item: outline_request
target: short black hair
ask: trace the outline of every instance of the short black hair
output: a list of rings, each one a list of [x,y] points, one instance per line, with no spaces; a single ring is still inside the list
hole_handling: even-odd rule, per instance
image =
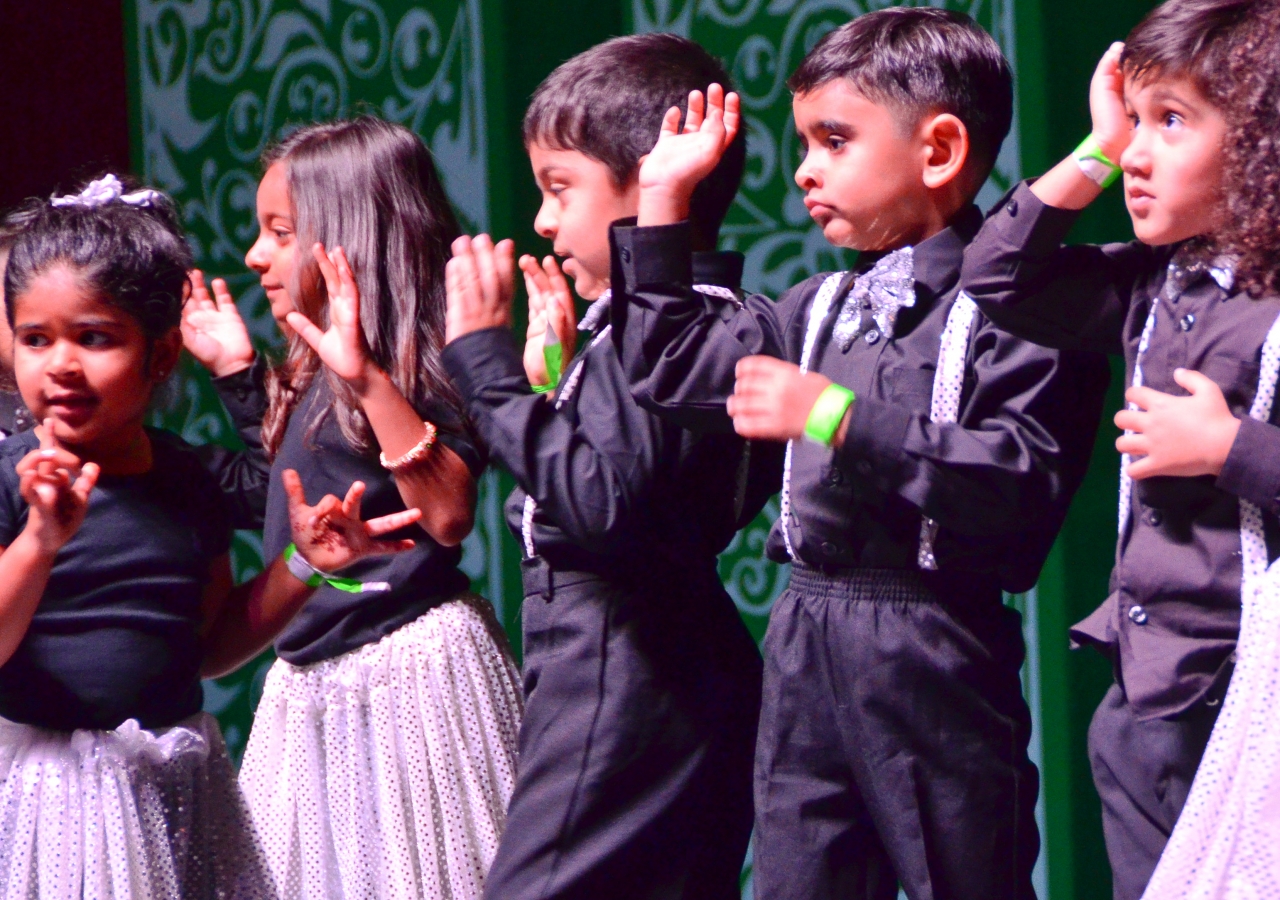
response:
[[[15,302],[40,275],[64,265],[106,301],[134,317],[150,340],[161,338],[180,323],[188,276],[194,262],[172,200],[162,193],[153,192],[143,206],[115,199],[96,205],[55,205],[49,201],[34,201],[15,213],[23,222],[4,271],[6,314],[13,325]]]
[[[1128,35],[1120,64],[1125,75],[1135,81],[1151,78],[1188,78],[1210,100],[1220,105],[1225,103],[1232,89],[1229,60],[1235,34],[1257,4],[1256,0],[1170,0],[1153,9]]]
[[[5,213],[0,219],[0,254],[7,253],[16,242],[22,231],[33,217],[32,211],[25,207],[20,207]]]
[[[994,39],[966,14],[932,7],[892,7],[865,14],[824,36],[802,61],[787,83],[795,94],[805,94],[841,77],[869,100],[914,120],[933,113],[951,113],[961,120],[968,131],[973,157],[985,179],[1011,126],[1013,111],[1013,82],[1011,69]]]
[[[705,91],[711,83],[720,83],[727,93],[733,89],[725,67],[697,43],[674,34],[652,33],[613,38],[569,59],[550,74],[536,89],[523,122],[523,143],[577,151],[607,166],[617,187],[624,187],[636,172],[641,158],[653,149],[664,114],[675,105],[685,112],[691,90]],[[714,171],[697,186],[691,200],[690,223],[707,243],[712,245],[742,180],[746,154],[745,128],[741,128]]]

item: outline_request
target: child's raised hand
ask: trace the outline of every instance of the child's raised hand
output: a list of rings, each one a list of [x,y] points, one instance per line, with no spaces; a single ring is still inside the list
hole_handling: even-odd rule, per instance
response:
[[[200,270],[194,268],[189,275],[192,291],[182,310],[181,331],[185,348],[216,377],[230,375],[248,368],[254,358],[254,350],[247,330],[224,280],[215,278],[212,282],[212,298]]]
[[[367,556],[397,553],[413,548],[415,542],[409,539],[379,540],[382,536],[418,521],[422,517],[419,509],[411,509],[365,521],[360,520],[361,502],[366,486],[361,482],[354,482],[342,500],[331,494],[324,497],[314,506],[307,505],[301,481],[295,470],[287,469],[281,475],[287,498],[292,535],[299,552],[313,567],[324,572],[336,572]]]
[[[1186,397],[1178,397],[1145,387],[1131,387],[1126,392],[1126,399],[1140,408],[1136,410],[1124,409],[1115,414],[1115,425],[1134,433],[1120,436],[1116,442],[1117,450],[1139,458],[1128,467],[1128,474],[1135,480],[1157,476],[1182,476],[1219,475],[1239,429],[1240,422],[1231,412],[1218,385],[1201,373],[1178,368],[1174,374],[1175,381],[1191,394]]]
[[[19,485],[20,494],[29,505],[28,520],[24,530],[31,534],[45,553],[54,554],[73,536],[83,522],[92,489],[96,483],[100,470],[96,463],[82,463],[78,457],[58,445],[53,433],[52,420],[46,419],[35,431],[40,440],[40,447],[27,454],[14,468],[20,478]]]
[[[803,437],[808,416],[818,397],[832,381],[817,373],[802,374],[797,365],[767,356],[750,356],[739,361],[736,366],[735,392],[728,400],[727,411],[733,419],[735,431],[741,436],[751,439],[789,440]]]
[[[495,245],[488,235],[482,234],[472,238],[463,235],[452,243],[453,256],[446,267],[447,310],[446,317],[446,344],[474,331],[497,327],[509,327],[511,323],[511,310],[515,287],[514,243],[510,240],[503,240]]]
[[[576,347],[576,311],[569,287],[554,257],[546,256],[540,265],[534,257],[525,254],[518,260],[529,297],[529,319],[523,361],[531,385],[544,385],[550,382],[544,351],[546,332],[549,325],[559,341],[562,349],[562,373],[567,367]]]
[[[304,315],[298,312],[289,312],[285,318],[290,327],[315,350],[324,364],[340,377],[357,386],[367,377],[372,364],[360,324],[360,302],[359,291],[344,251],[340,246],[328,254],[323,244],[317,242],[313,247],[313,252],[326,286],[328,297],[329,330],[322,331]]]
[[[1129,144],[1131,137],[1131,122],[1124,103],[1124,77],[1120,65],[1120,58],[1125,44],[1116,41],[1106,52],[1097,65],[1090,84],[1090,106],[1092,118],[1092,132],[1107,157],[1118,166],[1120,156]]]
[[[638,224],[643,226],[671,224],[688,219],[690,199],[696,186],[713,171],[739,130],[740,106],[738,94],[731,92],[726,96],[722,85],[712,84],[708,88],[705,100],[701,91],[691,91],[684,128],[680,127],[681,114],[678,107],[670,108],[664,117],[656,144],[651,152],[642,159],[639,175],[640,194]]]

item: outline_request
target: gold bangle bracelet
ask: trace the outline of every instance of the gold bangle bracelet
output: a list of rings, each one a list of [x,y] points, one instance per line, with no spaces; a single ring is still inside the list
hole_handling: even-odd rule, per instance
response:
[[[437,430],[433,423],[424,420],[423,424],[426,430],[423,438],[413,447],[401,456],[394,459],[388,459],[385,453],[380,452],[379,461],[384,468],[394,473],[410,467],[421,461],[427,454],[434,444],[437,436]]]

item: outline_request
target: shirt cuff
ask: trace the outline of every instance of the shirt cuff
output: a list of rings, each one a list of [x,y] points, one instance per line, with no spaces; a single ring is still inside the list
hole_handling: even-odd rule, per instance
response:
[[[883,402],[873,398],[857,398],[851,407],[850,418],[843,443],[836,454],[835,460],[841,468],[881,491],[888,492],[900,467],[906,433],[914,414],[903,406]]]
[[[1031,190],[1031,181],[1023,181],[1001,199],[989,214],[984,229],[994,229],[1004,242],[1021,249],[1020,256],[1044,259],[1059,249],[1079,216],[1080,211],[1051,207],[1039,199]]]
[[[622,287],[625,293],[633,294],[647,286],[673,284],[687,286],[692,284],[692,250],[691,231],[687,221],[671,225],[642,227],[615,223],[609,231],[615,271],[622,276]]]
[[[1270,512],[1280,509],[1280,428],[1245,416],[1241,420],[1240,427],[1216,483],[1219,488],[1251,502]]]
[[[248,368],[226,376],[212,378],[211,382],[228,413],[234,422],[260,424],[267,411],[267,403],[265,385],[266,361],[260,354],[256,354]]]
[[[527,391],[528,385],[524,370],[521,350],[514,341],[511,330],[505,326],[472,331],[445,346],[441,358],[445,369],[465,401],[470,401],[478,393],[492,383],[513,378],[523,380]]]

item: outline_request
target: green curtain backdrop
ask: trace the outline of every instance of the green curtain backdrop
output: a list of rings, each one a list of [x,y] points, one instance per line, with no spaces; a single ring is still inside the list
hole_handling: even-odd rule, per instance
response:
[[[538,200],[519,137],[519,119],[534,87],[559,61],[609,36],[630,31],[675,31],[699,41],[727,62],[743,101],[751,149],[743,191],[730,212],[721,243],[746,255],[745,287],[774,296],[813,272],[847,267],[850,257],[828,246],[808,217],[792,177],[798,158],[785,79],[820,36],[854,16],[890,3],[840,0],[426,0],[124,0],[134,171],[179,199],[200,267],[227,279],[258,344],[265,349],[280,343],[264,297],[242,259],[256,232],[254,209],[258,155],[266,144],[302,124],[367,110],[410,126],[430,145],[465,228],[513,236],[529,252],[547,252],[530,228]],[[1023,612],[1029,652],[1023,680],[1036,724],[1032,751],[1045,776],[1039,813],[1045,845],[1035,873],[1039,895],[1059,900],[1108,897],[1109,886],[1083,744],[1089,714],[1108,679],[1105,662],[1066,652],[1066,626],[1102,599],[1114,536],[1115,463],[1104,428],[1095,467],[1037,590],[1009,600]],[[938,0],[972,15],[996,37],[1018,74],[1019,100],[1013,131],[979,200],[984,208],[1027,171],[1041,171],[1086,132],[1084,92],[1094,59],[1152,4],[1147,0]],[[506,477],[490,471],[481,482],[476,529],[464,546],[464,566],[476,590],[492,600],[519,650],[519,551],[502,521],[501,502],[511,485]],[[740,534],[721,559],[721,576],[754,635],[762,637],[770,606],[787,580],[786,568],[763,561],[764,536],[777,511],[776,498],[753,526]],[[157,410],[156,420],[196,443],[237,441],[203,371],[189,363]],[[232,676],[206,684],[206,706],[220,718],[233,752],[241,752],[270,654]],[[1112,197],[1110,206],[1086,216],[1082,238],[1127,239],[1127,223]],[[242,532],[233,546],[237,574],[245,578],[260,568],[260,540]],[[749,896],[749,863],[744,873],[744,896]]]

